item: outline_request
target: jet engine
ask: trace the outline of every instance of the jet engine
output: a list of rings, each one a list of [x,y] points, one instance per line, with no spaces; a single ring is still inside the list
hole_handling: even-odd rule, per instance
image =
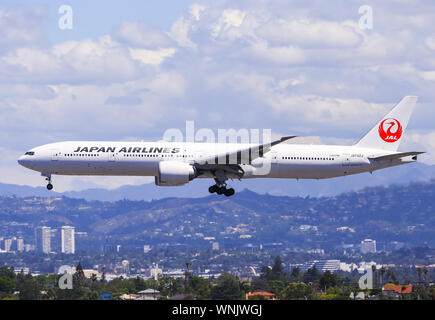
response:
[[[155,184],[159,186],[180,186],[185,184],[194,179],[197,175],[195,168],[191,165],[187,163],[182,162],[168,161],[163,161],[159,163],[158,170],[158,174],[155,178]]]

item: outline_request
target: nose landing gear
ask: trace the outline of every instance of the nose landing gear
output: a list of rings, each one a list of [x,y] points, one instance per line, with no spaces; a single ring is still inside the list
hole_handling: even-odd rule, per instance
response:
[[[46,177],[45,179],[48,183],[46,187],[47,187],[48,190],[52,190],[53,188],[53,186],[51,182],[51,174],[41,173],[41,175]]]

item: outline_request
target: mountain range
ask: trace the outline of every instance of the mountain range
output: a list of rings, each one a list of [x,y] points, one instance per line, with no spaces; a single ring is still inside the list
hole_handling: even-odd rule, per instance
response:
[[[377,171],[372,174],[366,173],[324,180],[267,179],[248,179],[240,181],[230,181],[229,185],[239,192],[245,189],[260,194],[267,194],[281,196],[321,197],[326,196],[335,196],[345,192],[360,190],[365,187],[386,186],[393,184],[403,184],[420,181],[427,181],[435,178],[435,165],[426,165],[419,162]],[[190,198],[204,197],[208,195],[208,187],[214,183],[212,179],[196,179],[184,186],[178,187],[159,187],[152,183],[137,185],[125,185],[115,189],[94,188],[77,191],[69,191],[61,193],[46,190],[45,186],[33,187],[8,184],[0,184],[0,196],[15,195],[19,197],[36,196],[46,197],[55,196],[64,196],[81,199],[105,201],[115,201],[123,199],[147,201],[171,197]]]
[[[223,245],[238,246],[280,243],[288,247],[321,248],[330,248],[343,244],[359,244],[363,239],[370,238],[384,244],[393,241],[403,242],[411,246],[425,245],[434,246],[435,218],[435,179],[427,182],[412,183],[403,185],[393,184],[387,187],[371,187],[355,192],[349,192],[329,197],[300,197],[276,196],[267,194],[261,195],[248,190],[242,191],[231,197],[223,197],[215,194],[199,198],[168,198],[150,201],[138,201],[124,200],[108,202],[98,201],[89,201],[64,197],[50,198],[31,197],[21,198],[12,196],[0,197],[0,234],[20,234],[31,239],[37,226],[45,225],[57,229],[65,225],[75,226],[77,231],[87,232],[85,248],[100,246],[107,243],[121,244],[125,247],[137,247],[146,244],[157,246],[167,244],[172,246],[179,244],[194,246],[210,246],[210,241],[217,241]]]

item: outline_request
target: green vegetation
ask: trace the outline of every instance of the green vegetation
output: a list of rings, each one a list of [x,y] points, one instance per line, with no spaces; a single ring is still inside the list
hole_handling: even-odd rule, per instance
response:
[[[16,274],[13,268],[0,267],[0,299],[9,300],[13,299],[26,300],[98,300],[102,294],[109,293],[113,299],[118,299],[124,294],[135,294],[146,289],[154,289],[160,292],[159,299],[167,299],[176,296],[186,299],[240,300],[245,298],[245,294],[249,292],[266,292],[273,293],[275,298],[286,300],[348,300],[360,291],[358,285],[359,274],[320,272],[314,267],[302,273],[298,268],[293,268],[290,273],[285,273],[281,258],[276,256],[272,267],[263,267],[260,276],[249,281],[243,281],[230,273],[222,273],[218,278],[209,280],[195,276],[189,272],[190,263],[186,265],[186,270],[184,278],[161,277],[156,280],[145,280],[139,277],[126,279],[120,277],[108,282],[103,278],[98,280],[96,276],[85,277],[80,262],[77,266],[72,278],[73,284],[73,289],[60,289],[58,285],[61,275],[42,275],[34,276],[21,272]],[[375,271],[375,288],[364,292],[367,297],[378,299],[390,299],[394,298],[419,300],[426,299],[435,300],[435,286],[426,281],[414,284],[412,292],[408,294],[395,295],[391,293],[383,295],[382,286],[388,283],[399,284],[394,271],[383,268]],[[423,269],[408,270],[420,276],[428,272]],[[260,294],[256,294],[252,299],[266,299]],[[401,283],[403,286],[408,283]]]

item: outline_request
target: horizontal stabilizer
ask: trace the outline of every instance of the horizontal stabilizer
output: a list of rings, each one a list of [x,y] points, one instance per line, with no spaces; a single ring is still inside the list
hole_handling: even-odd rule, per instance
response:
[[[386,155],[377,157],[369,158],[370,160],[379,161],[386,161],[398,159],[409,156],[415,156],[419,154],[426,153],[424,152],[402,152],[404,153],[399,153]]]

